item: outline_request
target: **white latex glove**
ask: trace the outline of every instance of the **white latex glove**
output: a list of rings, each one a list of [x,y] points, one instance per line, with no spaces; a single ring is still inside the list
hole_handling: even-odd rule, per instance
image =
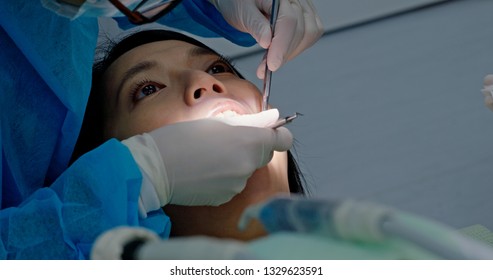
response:
[[[493,74],[489,74],[484,78],[483,85],[484,86],[482,90],[481,90],[484,96],[484,102],[487,107],[491,110],[493,111]]]
[[[237,241],[198,236],[198,237],[175,238],[167,240],[162,240],[153,232],[144,228],[122,226],[107,231],[100,235],[96,240],[91,251],[91,259],[96,260],[121,260],[126,247],[130,242],[138,240],[142,242],[134,252],[128,252],[133,259],[148,260],[160,260],[164,259],[181,260],[203,260],[208,259],[212,260],[227,259],[251,259],[255,257],[246,249],[245,243]]]
[[[93,260],[121,260],[125,245],[135,240],[139,240],[144,242],[157,241],[161,240],[156,233],[144,228],[136,227],[120,226],[107,231],[100,235],[95,241],[91,250],[90,258]]]
[[[161,260],[165,259],[178,260],[223,260],[254,259],[256,258],[247,248],[245,243],[230,239],[222,239],[203,236],[196,236],[192,237],[186,237],[174,238],[157,242],[150,242],[144,245],[137,253],[137,259],[146,260]]]
[[[160,128],[151,132],[132,137],[122,142],[128,147],[144,175],[144,180],[149,180],[155,191],[158,202],[154,203],[140,194],[147,212],[152,211],[167,204],[188,205],[209,205],[216,206],[227,202],[234,196],[242,191],[248,179],[255,170],[267,164],[271,159],[274,151],[286,151],[292,146],[292,135],[284,126],[277,129],[265,128],[278,120],[279,116],[277,109],[271,109],[257,114],[232,117],[221,119],[205,119],[194,121],[178,123]],[[154,207],[147,207],[152,203]]]
[[[272,0],[209,0],[221,13],[227,22],[238,30],[251,34],[262,48],[269,48],[267,61],[263,60],[257,70],[257,74],[258,78],[263,79],[265,71],[265,63],[267,63],[270,70],[275,71],[281,67],[284,63],[292,59],[315,43],[323,33],[323,26],[321,21],[315,10],[314,6],[310,0],[280,0],[278,19],[276,24],[274,37],[272,34],[269,21],[271,12]]]

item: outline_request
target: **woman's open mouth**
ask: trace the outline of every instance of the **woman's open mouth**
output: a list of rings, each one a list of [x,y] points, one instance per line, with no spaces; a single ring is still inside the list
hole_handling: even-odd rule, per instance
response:
[[[212,117],[221,118],[228,117],[232,117],[240,115],[243,115],[238,113],[235,111],[231,110],[227,110],[223,112],[218,113]]]
[[[209,113],[209,117],[221,118],[228,117],[232,117],[240,115],[251,114],[251,112],[242,104],[235,101],[231,101],[229,100],[227,101],[219,102],[215,104],[212,108]]]

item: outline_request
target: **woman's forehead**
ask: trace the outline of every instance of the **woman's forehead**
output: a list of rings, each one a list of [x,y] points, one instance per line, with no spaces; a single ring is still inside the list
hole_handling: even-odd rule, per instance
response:
[[[175,40],[167,40],[163,41],[158,41],[141,45],[130,50],[122,55],[112,63],[108,69],[110,73],[121,72],[145,60],[160,60],[169,59],[177,62],[181,60],[187,60],[191,58],[199,56],[212,55],[217,56],[217,54],[212,51],[192,44],[187,42]]]
[[[141,45],[132,49],[128,51],[117,59],[115,61],[113,64],[121,63],[128,64],[132,64],[151,57],[156,56],[168,58],[178,58],[180,53],[181,54],[191,51],[189,49],[199,48],[192,44],[186,42],[174,40],[167,40],[165,41],[158,41]]]

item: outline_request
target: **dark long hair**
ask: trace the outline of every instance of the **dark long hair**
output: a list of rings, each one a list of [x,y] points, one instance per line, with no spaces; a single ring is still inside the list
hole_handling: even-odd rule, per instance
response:
[[[138,32],[130,35],[118,42],[109,41],[97,50],[104,53],[98,61],[93,65],[92,82],[91,90],[80,134],[77,141],[72,157],[71,162],[74,161],[85,153],[97,147],[106,141],[103,136],[104,124],[104,97],[105,89],[103,76],[109,66],[123,54],[139,46],[157,41],[174,40],[183,41],[211,51],[217,54],[217,52],[200,42],[183,34],[171,31],[161,30],[147,30]],[[292,153],[288,150],[288,180],[291,193],[305,194],[305,181],[298,165]],[[234,70],[239,77],[243,79],[245,78],[233,67]]]

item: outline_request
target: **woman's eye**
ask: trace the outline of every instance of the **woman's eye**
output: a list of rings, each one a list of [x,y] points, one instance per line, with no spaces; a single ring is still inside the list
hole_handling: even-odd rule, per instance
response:
[[[234,73],[233,69],[227,64],[223,62],[217,62],[212,65],[211,65],[207,71],[210,74],[229,73]]]
[[[145,82],[147,83],[139,84],[133,94],[134,101],[138,101],[155,93],[159,91],[164,88],[165,88],[165,86],[156,84],[155,83],[151,83]]]

